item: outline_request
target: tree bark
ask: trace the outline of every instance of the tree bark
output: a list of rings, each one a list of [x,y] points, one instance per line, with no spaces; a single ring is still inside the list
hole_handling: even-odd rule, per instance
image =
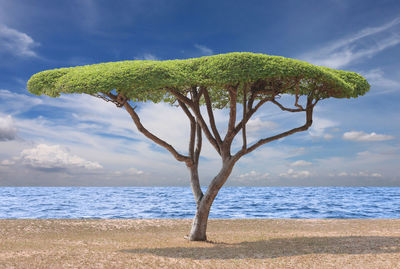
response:
[[[217,176],[213,179],[208,187],[207,191],[197,204],[197,210],[193,221],[192,226],[189,237],[189,241],[206,241],[207,239],[206,233],[209,213],[213,202],[219,191],[226,181],[230,175],[232,171],[235,162],[234,162],[232,158],[228,158],[223,161],[223,165],[220,171]]]
[[[206,232],[208,219],[209,211],[210,213],[211,204],[200,203],[200,204],[197,208],[197,210],[193,221],[192,226],[189,237],[190,242],[191,241],[206,241],[207,239]]]
[[[191,177],[190,180],[192,192],[196,201],[196,204],[198,208],[200,203],[200,202],[203,197],[203,193],[200,186],[199,179],[198,171],[198,167],[197,163],[193,165],[188,167],[189,168]]]

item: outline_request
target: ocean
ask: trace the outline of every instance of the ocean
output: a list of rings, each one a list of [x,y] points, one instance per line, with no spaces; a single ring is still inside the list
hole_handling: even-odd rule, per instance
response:
[[[37,219],[80,219],[84,218],[97,219],[109,219],[120,218],[124,219],[181,218],[193,218],[195,211],[195,203],[190,187],[0,187],[0,219],[28,218]],[[211,209],[210,218],[294,218],[298,219],[321,218],[400,218],[400,188],[390,187],[223,187],[217,197]]]

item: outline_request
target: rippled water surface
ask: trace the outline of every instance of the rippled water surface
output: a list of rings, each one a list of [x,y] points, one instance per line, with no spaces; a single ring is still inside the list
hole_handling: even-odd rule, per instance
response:
[[[148,218],[192,218],[195,211],[195,203],[190,188],[182,187],[1,187],[0,192],[0,218]],[[364,188],[330,187],[225,187],[220,190],[211,210],[210,218],[400,218],[400,188],[388,188],[372,187]]]

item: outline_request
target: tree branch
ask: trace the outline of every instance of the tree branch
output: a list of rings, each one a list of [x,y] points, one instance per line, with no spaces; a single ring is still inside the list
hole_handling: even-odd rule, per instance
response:
[[[248,148],[246,149],[242,149],[236,153],[233,157],[234,161],[235,161],[239,160],[242,156],[249,153],[253,151],[262,145],[282,138],[298,132],[307,130],[312,124],[312,117],[314,105],[312,103],[313,99],[309,96],[307,100],[306,115],[306,123],[300,127],[294,128],[285,132],[281,133],[277,135],[262,139],[261,139],[257,142]]]
[[[318,98],[316,100],[315,98],[315,102],[311,105],[315,106],[321,99],[322,98]]]
[[[203,196],[203,192],[202,192],[199,180],[198,167],[200,153],[202,144],[201,129],[200,125],[198,123],[195,118],[189,110],[185,103],[179,99],[177,99],[179,105],[184,112],[188,118],[190,122],[190,139],[188,148],[189,156],[192,162],[186,162],[191,174],[190,181],[191,186],[193,194],[195,198],[198,207]],[[194,106],[198,106],[199,102],[200,95],[194,90],[191,94],[193,101]],[[197,135],[197,139],[196,150],[195,148],[196,137]]]
[[[176,90],[172,88],[168,88],[167,90],[179,100],[180,100],[184,103],[191,108],[203,131],[206,137],[219,154],[221,154],[220,149],[216,140],[211,133],[201,114],[200,110],[200,106],[198,102],[196,104],[191,100],[185,96],[180,93]]]
[[[212,107],[210,98],[207,90],[204,90],[204,97],[206,104],[208,114],[209,118],[210,125],[214,135],[216,141],[219,147],[221,147],[222,141],[219,133],[215,123],[214,114],[212,110]]]
[[[194,147],[196,135],[196,124],[195,119],[190,112],[187,107],[182,101],[178,100],[179,105],[187,116],[190,122],[190,139],[188,148],[189,156],[192,160],[194,164]]]
[[[245,122],[243,118],[238,124],[237,124],[232,133],[233,137],[234,137],[239,133],[243,126],[243,124],[246,124],[251,117],[265,102],[270,101],[272,97],[266,97],[258,102],[256,106],[254,108],[250,108],[246,113]],[[249,101],[250,103],[250,100]]]
[[[192,163],[192,159],[187,156],[178,153],[173,146],[172,146],[163,140],[159,138],[150,132],[141,124],[139,116],[137,114],[129,103],[130,102],[125,102],[124,107],[126,110],[130,115],[138,130],[148,138],[152,140],[152,141],[168,150],[178,161],[185,162],[189,165]],[[110,94],[106,94],[111,98],[115,98],[115,95]]]
[[[236,109],[237,95],[237,91],[238,85],[235,87],[228,86],[229,93],[230,109],[228,125],[228,129],[226,135],[224,139],[224,143],[226,143],[230,144],[234,136],[232,136],[234,131],[236,119]]]
[[[251,113],[254,114],[262,105],[268,101],[274,100],[272,99],[275,97],[267,97],[265,98],[264,98],[257,103],[253,110],[255,111]]]
[[[246,126],[247,120],[246,116],[247,110],[246,112],[247,100],[247,84],[245,84],[243,90],[243,116],[242,121],[243,119],[242,132],[242,138],[243,142],[242,149],[244,149],[244,151],[247,147],[246,128]]]
[[[188,106],[191,107],[193,106],[193,104],[192,100],[187,97],[175,89],[173,88],[166,88],[166,90],[170,92],[173,95],[179,100],[180,100]]]
[[[271,102],[276,105],[282,110],[284,111],[295,112],[299,112],[306,111],[306,109],[302,108],[303,107],[295,109],[285,107],[278,102],[274,99],[272,99]]]
[[[194,159],[195,163],[197,163],[199,162],[199,158],[202,146],[202,130],[200,125],[197,121],[196,123],[196,129],[197,139],[197,143],[194,155]]]
[[[248,99],[247,110],[249,111],[251,110],[256,96],[257,95],[255,91],[251,91],[251,94],[249,100]]]
[[[229,90],[230,100],[230,115],[228,125],[228,132],[232,132],[235,126],[236,118],[236,111],[237,93],[237,87],[234,89],[231,88],[230,92]]]
[[[299,108],[299,109],[304,111],[304,108],[300,105],[298,104],[299,96],[300,88],[298,87],[300,87],[299,83],[301,82],[299,80],[298,83],[296,85],[296,91],[295,102],[294,106]]]

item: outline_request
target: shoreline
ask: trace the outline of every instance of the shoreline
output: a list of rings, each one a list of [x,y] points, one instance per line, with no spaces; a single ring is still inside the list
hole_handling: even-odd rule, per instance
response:
[[[192,267],[199,268],[372,268],[400,268],[400,219],[210,219],[208,226],[208,239],[212,242],[190,242],[183,238],[189,232],[192,220],[188,219],[0,219],[0,268],[77,268],[157,268],[161,267],[182,268]]]

